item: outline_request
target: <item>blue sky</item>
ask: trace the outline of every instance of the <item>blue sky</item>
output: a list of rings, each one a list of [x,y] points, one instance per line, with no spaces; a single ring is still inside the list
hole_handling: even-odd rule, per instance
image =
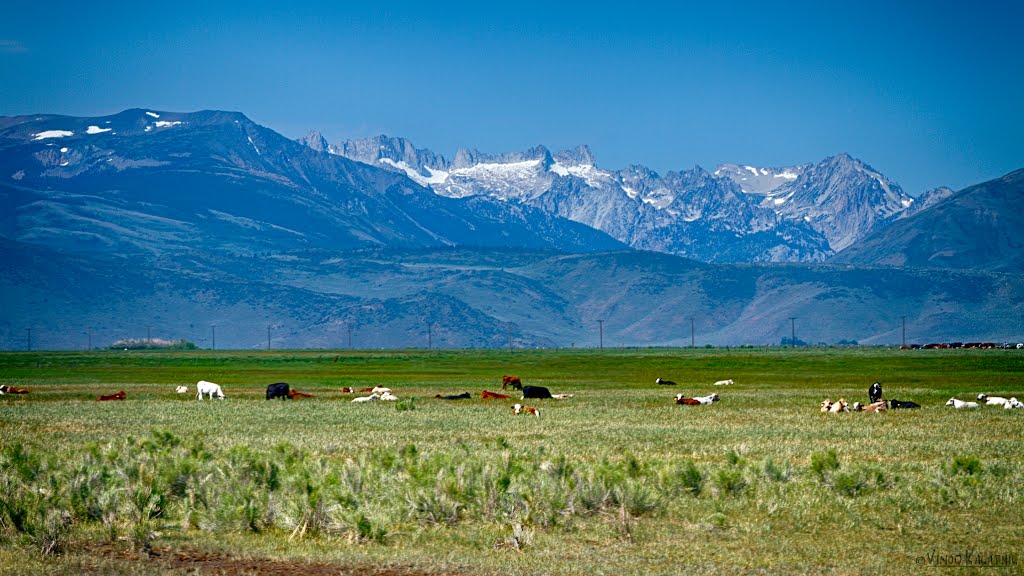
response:
[[[1024,2],[828,2],[588,3],[336,2],[292,4],[282,2],[122,3],[6,1],[0,11],[0,115],[43,113],[99,116],[135,106],[178,111],[234,109],[292,138],[319,128],[330,141],[383,133],[400,136],[450,157],[460,146],[501,153],[542,143],[555,150],[586,142],[604,168],[641,163],[661,172],[731,162],[769,166],[803,163],[846,151],[879,169],[914,195],[940,184],[958,188],[1024,167],[1024,46],[1018,37]]]

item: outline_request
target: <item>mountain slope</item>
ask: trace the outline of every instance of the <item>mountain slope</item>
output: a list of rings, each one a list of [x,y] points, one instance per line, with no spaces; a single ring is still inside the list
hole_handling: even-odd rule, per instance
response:
[[[1018,232],[1024,229],[1024,168],[993,180],[961,190],[945,200],[908,218],[897,221],[889,227],[836,255],[834,262],[904,266],[974,269],[1024,273],[1024,242]]]

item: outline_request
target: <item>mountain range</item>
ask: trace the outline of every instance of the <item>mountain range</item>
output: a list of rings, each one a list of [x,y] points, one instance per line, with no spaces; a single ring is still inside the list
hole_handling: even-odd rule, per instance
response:
[[[186,338],[212,347],[214,325],[218,347],[316,347],[362,347],[427,346],[474,347],[595,345],[598,319],[604,324],[606,345],[689,345],[692,327],[697,344],[777,343],[790,332],[789,317],[798,317],[798,338],[813,342],[896,342],[898,317],[908,317],[908,335],[926,340],[1018,339],[1024,257],[1011,232],[1020,229],[1021,172],[954,193],[944,188],[914,198],[866,164],[843,153],[815,163],[773,168],[730,164],[660,174],[638,165],[615,171],[599,168],[587,146],[553,153],[543,146],[504,155],[461,149],[452,160],[398,138],[382,137],[330,144],[315,132],[295,142],[234,112],[177,113],[134,108],[104,118],[43,115],[0,118],[0,302],[0,348],[23,348],[26,328],[32,328],[37,347],[82,348],[89,333],[96,343],[137,336],[146,325],[160,338]]]

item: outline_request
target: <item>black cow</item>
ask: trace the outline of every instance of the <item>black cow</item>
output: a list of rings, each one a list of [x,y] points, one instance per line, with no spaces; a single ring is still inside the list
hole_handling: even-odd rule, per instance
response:
[[[539,399],[553,398],[550,392],[546,387],[534,386],[524,386],[522,390],[523,394],[521,398],[526,399],[528,398]]]
[[[266,399],[269,400],[276,398],[289,399],[289,384],[281,382],[268,385],[266,392]]]
[[[439,394],[435,395],[435,398],[439,399],[452,400],[471,399],[472,397],[470,393],[466,392],[458,395],[451,395],[443,396]]]
[[[920,408],[920,405],[912,401],[899,401],[893,398],[890,402],[890,409],[907,409]]]
[[[873,404],[874,403],[880,401],[882,398],[882,388],[880,382],[874,382],[869,388],[869,402]]]
[[[673,385],[671,386],[677,385],[675,382],[667,380],[661,379],[660,377],[656,379],[656,384],[661,385]]]

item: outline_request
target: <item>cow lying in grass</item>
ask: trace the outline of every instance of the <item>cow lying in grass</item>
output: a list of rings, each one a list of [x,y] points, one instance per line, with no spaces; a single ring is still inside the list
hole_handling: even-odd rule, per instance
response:
[[[881,400],[880,401],[872,403],[868,405],[863,405],[858,402],[855,402],[852,408],[853,411],[876,412],[876,413],[888,410],[887,409],[887,403]]]
[[[889,405],[891,409],[913,409],[920,408],[920,405],[912,401],[901,401],[894,399],[889,400]]]
[[[352,403],[361,403],[377,401],[380,399],[380,394],[374,393],[369,396],[353,398]]]
[[[987,405],[992,406],[1004,406],[1009,403],[1009,399],[1002,397],[990,397],[983,393],[978,395],[977,400],[979,402],[983,402]]]
[[[1024,403],[1020,402],[1015,397],[1011,397],[1007,403],[1004,407],[1004,409],[1020,409],[1024,408]]]
[[[713,385],[718,386],[731,385],[735,382],[731,379],[726,379],[728,380],[723,380],[715,382]]]
[[[539,418],[540,412],[541,411],[537,408],[522,405],[517,403],[512,408],[513,414],[516,415],[523,413],[531,414]]]
[[[436,399],[450,400],[454,400],[471,399],[472,397],[470,393],[466,392],[461,394],[455,395],[443,395],[439,394],[435,395]]]
[[[187,394],[188,392],[188,387],[184,385],[180,385],[175,388],[176,393],[179,394]]]
[[[661,385],[667,385],[672,386],[677,385],[677,383],[673,381],[661,379],[660,377],[656,379],[656,384]]]
[[[287,395],[287,397],[292,399],[309,398],[313,398],[314,396],[310,394],[302,393],[296,390],[290,390]]]
[[[717,394],[711,394],[706,396],[689,398],[690,397],[684,397],[683,394],[676,394],[676,405],[709,405],[720,400],[720,396]]]
[[[959,400],[955,398],[951,398],[946,404],[946,406],[950,406],[956,409],[969,409],[978,408],[979,405],[975,402],[968,402]]]
[[[399,398],[390,391],[385,392],[381,393],[380,398],[381,401],[397,401]]]
[[[834,403],[827,399],[824,400],[821,404],[821,412],[833,413],[848,412],[850,411],[847,400],[841,398]]]
[[[0,385],[0,395],[5,394],[28,394],[29,390],[21,388],[12,387],[7,385]]]
[[[204,394],[208,396],[208,398],[212,400],[214,396],[215,396],[222,400],[225,398],[224,394],[221,388],[218,384],[202,380],[197,383],[197,392],[196,399],[201,401]]]
[[[126,397],[126,393],[123,391],[118,392],[118,393],[110,395],[101,395],[97,397],[97,401],[105,401],[124,400]]]
[[[484,390],[481,394],[481,399],[507,399],[511,397],[505,394],[495,393]]]

